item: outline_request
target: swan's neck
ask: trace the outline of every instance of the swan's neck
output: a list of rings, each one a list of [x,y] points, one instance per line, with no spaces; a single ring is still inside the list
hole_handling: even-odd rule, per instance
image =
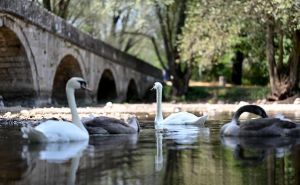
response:
[[[156,107],[157,105],[156,112],[155,123],[157,123],[161,121],[163,121],[162,108],[161,109],[162,99],[162,90],[163,89],[160,88],[156,89]]]
[[[236,119],[232,119],[231,123],[230,121],[231,125],[238,125],[238,120]]]
[[[85,127],[83,125],[80,119],[77,111],[77,107],[75,99],[75,90],[72,88],[68,88],[67,86],[66,90],[67,98],[69,106],[71,111],[72,117],[72,122],[80,128],[87,133],[87,131]]]

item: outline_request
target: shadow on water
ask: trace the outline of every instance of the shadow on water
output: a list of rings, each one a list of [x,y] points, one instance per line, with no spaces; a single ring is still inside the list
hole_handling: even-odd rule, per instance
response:
[[[300,140],[288,138],[220,138],[219,131],[222,124],[228,122],[230,116],[215,117],[207,122],[205,128],[194,125],[183,125],[174,127],[165,132],[154,131],[152,119],[147,117],[148,121],[142,122],[142,130],[140,134],[111,136],[92,136],[89,142],[50,144],[29,144],[22,138],[18,127],[8,128],[0,128],[0,184],[122,184],[169,184],[176,185],[211,184],[215,185],[226,184],[299,184],[300,162]],[[295,118],[298,123],[300,118]]]

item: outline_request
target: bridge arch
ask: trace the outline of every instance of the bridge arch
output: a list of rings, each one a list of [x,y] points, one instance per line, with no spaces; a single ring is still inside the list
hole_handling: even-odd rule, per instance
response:
[[[58,66],[55,73],[53,82],[52,95],[52,103],[57,104],[63,105],[67,105],[67,102],[65,88],[67,81],[72,77],[84,77],[83,75],[83,71],[81,66],[77,59],[72,55],[65,55],[67,56],[63,57]],[[78,103],[84,102],[85,96],[85,92],[83,91],[75,91],[76,99]]]
[[[134,79],[131,79],[128,84],[127,88],[126,99],[127,102],[132,102],[136,101],[140,99],[139,96],[138,89],[136,83]]]
[[[114,75],[110,69],[105,69],[103,72],[99,81],[97,96],[97,101],[99,102],[112,101],[116,99],[117,97],[117,89]]]
[[[142,97],[143,102],[148,102],[146,103],[155,102],[156,100],[156,92],[157,91],[153,90],[153,86],[152,84],[146,88],[145,92]]]
[[[34,60],[27,38],[23,32],[19,25],[12,20],[6,17],[2,17],[3,25],[0,29],[0,87],[1,85],[0,93],[3,97],[5,103],[10,102],[5,105],[12,105],[17,104],[22,105],[31,106],[35,104],[35,99],[39,93],[37,74],[36,66]]]

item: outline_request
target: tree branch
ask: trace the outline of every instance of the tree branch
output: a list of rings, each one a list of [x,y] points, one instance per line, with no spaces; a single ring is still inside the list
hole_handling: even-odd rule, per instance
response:
[[[161,13],[161,9],[157,1],[156,2],[155,6],[156,8],[156,14],[158,18],[160,26],[163,39],[163,41],[167,58],[169,69],[173,75],[174,71],[174,57],[172,55],[173,50],[172,49],[169,45],[168,38],[167,32],[166,34],[167,29],[164,23],[163,18]]]
[[[159,50],[156,42],[154,37],[151,36],[144,33],[134,32],[122,32],[125,34],[137,35],[145,37],[151,40],[152,43],[154,47],[155,51],[155,52],[160,63],[164,70],[168,70],[164,63],[163,64],[163,60],[159,52]]]

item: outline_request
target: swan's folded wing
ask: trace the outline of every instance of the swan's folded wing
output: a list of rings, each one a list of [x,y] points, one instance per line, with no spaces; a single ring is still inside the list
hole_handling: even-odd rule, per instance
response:
[[[21,130],[23,134],[23,138],[25,138],[29,140],[31,142],[45,142],[47,141],[47,137],[41,132],[30,126],[26,126],[28,127],[22,127]]]
[[[94,127],[98,127],[100,123],[101,124],[120,124],[126,127],[129,127],[129,125],[122,120],[121,120],[114,118],[102,116],[98,116],[100,117],[96,117],[92,119],[85,121],[84,124],[88,126]]]
[[[293,122],[287,119],[286,120],[284,119],[277,119],[276,125],[281,128],[288,129],[296,128],[297,127],[296,123]]]
[[[296,124],[290,121],[278,119],[279,118],[257,118],[259,119],[254,119],[245,121],[240,123],[240,128],[244,130],[258,130],[263,129],[267,127],[273,126],[284,129],[288,129],[295,128],[296,126]]]
[[[240,129],[243,130],[259,130],[270,126],[274,124],[273,119],[275,118],[256,118],[258,119],[253,119],[239,122],[240,126]]]
[[[84,123],[88,130],[92,128],[97,129],[95,128],[102,129],[103,129],[107,131],[107,133],[112,134],[121,134],[134,133],[133,130],[128,124],[121,120],[113,118],[100,116],[102,117],[95,117],[94,119],[84,122]]]

